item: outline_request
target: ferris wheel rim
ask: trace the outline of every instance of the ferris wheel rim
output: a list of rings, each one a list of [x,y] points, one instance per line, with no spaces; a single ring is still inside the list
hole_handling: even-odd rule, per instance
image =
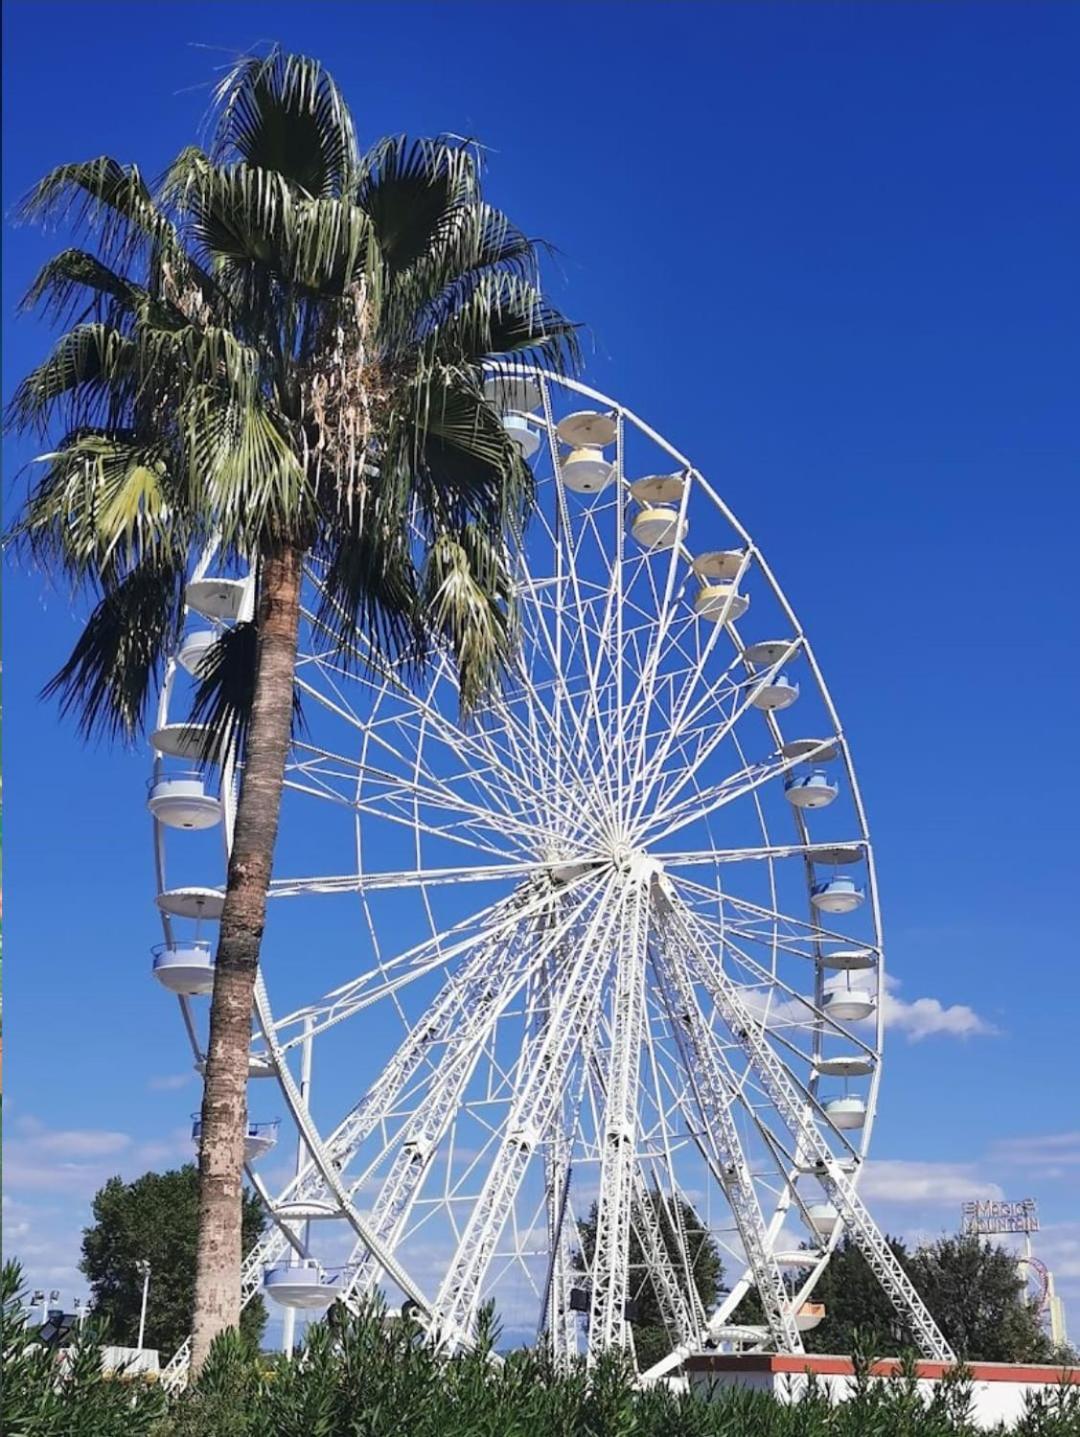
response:
[[[522,366],[520,372],[538,380],[546,398],[552,385],[608,408],[616,417],[620,430],[629,423],[671,457],[676,466],[691,475],[745,545],[742,570],[755,563],[788,619],[795,635],[791,645],[805,658],[828,711],[834,732],[830,738],[842,763],[861,832],[867,891],[872,910],[879,990],[885,981],[877,887],[872,847],[850,751],[828,689],[808,639],[759,549],[754,544],[749,534],[704,477],[678,450],[627,408],[578,380],[552,376],[528,366]],[[294,1121],[302,1131],[311,1166],[318,1168],[325,1182],[332,1185],[336,1177],[328,1146],[334,1136],[324,1141],[314,1129],[291,1074],[286,1054],[291,1044],[280,1045],[276,1035],[284,1020],[275,1021],[261,977],[255,1006],[268,1050]],[[855,1177],[868,1147],[876,1108],[877,1090],[881,1074],[881,1039],[882,1015],[880,1002],[877,1007],[873,1069],[859,1151],[856,1155]],[[836,1228],[822,1244],[810,1281],[799,1291],[802,1301],[810,1294],[840,1234]],[[770,1240],[774,1240],[781,1229],[799,1173],[792,1172],[785,1186],[783,1205],[778,1204],[769,1224]],[[187,998],[180,1001],[196,1057],[200,1054]],[[423,1308],[430,1305],[419,1288],[407,1294]],[[737,1299],[731,1297],[721,1306],[728,1315],[737,1307]],[[788,846],[793,853],[805,853],[808,843]],[[363,1223],[350,1218],[355,1231],[363,1239]],[[748,1286],[745,1272],[731,1291]],[[520,863],[520,870],[544,867],[536,860],[532,864]],[[417,887],[432,882],[432,878],[416,876]],[[619,474],[623,489],[630,487],[626,474]],[[272,896],[285,896],[285,887],[279,887]],[[349,1217],[347,1198],[343,1200],[345,1217]],[[158,887],[164,887],[163,864]],[[549,421],[546,427],[550,438],[554,427]],[[230,791],[230,802],[235,808],[235,792]],[[508,868],[504,868],[503,877],[511,876]],[[802,825],[801,813],[795,819]]]

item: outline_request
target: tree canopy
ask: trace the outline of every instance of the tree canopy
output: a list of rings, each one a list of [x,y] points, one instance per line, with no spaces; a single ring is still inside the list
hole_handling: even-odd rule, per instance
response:
[[[90,1282],[96,1312],[106,1323],[111,1339],[120,1345],[136,1345],[142,1290],[136,1262],[147,1260],[151,1266],[145,1343],[170,1356],[191,1330],[194,1303],[195,1261],[198,1224],[198,1171],[193,1163],[163,1173],[149,1172],[127,1184],[118,1176],[110,1178],[94,1197],[92,1207],[94,1223],[83,1232],[81,1269]],[[257,1197],[248,1190],[243,1200],[243,1236],[246,1249],[255,1242],[265,1224],[265,1213]],[[267,1320],[263,1299],[257,1296],[244,1310],[240,1329],[257,1344]]]
[[[1025,1299],[1024,1283],[1018,1272],[1014,1253],[973,1236],[943,1237],[910,1253],[901,1240],[889,1237],[889,1244],[913,1282],[958,1358],[968,1361],[1045,1362],[1055,1359],[1051,1343]],[[858,1344],[871,1348],[876,1355],[893,1356],[913,1347],[912,1336],[901,1321],[858,1247],[846,1236],[837,1246],[814,1290],[813,1301],[825,1304],[826,1318],[803,1336],[808,1352],[847,1354]],[[752,1289],[739,1307],[734,1320],[754,1325],[763,1319],[756,1292]],[[806,1277],[797,1269],[788,1279],[794,1291]]]

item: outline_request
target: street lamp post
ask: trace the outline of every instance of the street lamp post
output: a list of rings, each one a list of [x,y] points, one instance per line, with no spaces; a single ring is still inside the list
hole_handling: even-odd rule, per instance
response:
[[[142,1351],[144,1343],[145,1329],[149,1283],[151,1270],[149,1262],[145,1260],[139,1260],[136,1264],[136,1270],[143,1279],[143,1283],[139,1326],[137,1348]]]

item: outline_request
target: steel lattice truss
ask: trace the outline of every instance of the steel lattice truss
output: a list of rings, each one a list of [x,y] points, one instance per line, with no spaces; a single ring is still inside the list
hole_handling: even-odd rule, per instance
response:
[[[633,1344],[632,1303],[649,1284],[676,1348],[657,1374],[709,1340],[801,1351],[800,1313],[842,1232],[857,1241],[927,1355],[948,1357],[947,1347],[855,1192],[871,1134],[881,1066],[882,948],[871,846],[848,746],[809,643],[759,551],[702,473],[625,409],[581,385],[535,376],[529,425],[542,442],[534,460],[539,505],[517,565],[522,655],[503,697],[469,725],[459,723],[452,667],[440,662],[415,691],[395,674],[348,672],[321,643],[314,621],[319,575],[313,570],[298,685],[308,723],[292,753],[253,1039],[300,1135],[295,1176],[262,1189],[275,1220],[244,1265],[245,1301],[274,1264],[314,1262],[326,1287],[351,1302],[380,1287],[393,1302],[410,1301],[437,1341],[467,1345],[481,1304],[493,1299],[510,1341],[545,1340],[559,1357]],[[609,415],[611,480],[596,493],[574,492],[557,427],[572,410]],[[730,1287],[702,1295],[695,1279],[690,1207],[719,1247]],[[209,881],[191,835],[167,836],[157,825],[159,890],[170,888],[180,846],[196,882]],[[665,507],[678,543],[644,549],[635,526],[646,507]],[[196,1057],[202,1054],[200,999],[180,998]],[[812,901],[828,885],[855,893],[846,913]],[[791,793],[806,782],[826,785],[821,808],[796,805]],[[221,780],[227,844],[236,783],[227,766]],[[765,1316],[752,1324],[735,1317],[751,1287]],[[177,668],[163,698],[162,723],[182,698]],[[272,1083],[252,1084],[253,1114],[269,1104]],[[630,487],[648,475],[670,478],[651,491]],[[165,917],[169,942],[184,920]]]

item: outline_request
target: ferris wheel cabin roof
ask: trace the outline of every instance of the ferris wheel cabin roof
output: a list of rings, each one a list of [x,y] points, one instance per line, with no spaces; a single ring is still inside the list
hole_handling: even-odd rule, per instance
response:
[[[815,846],[810,856],[815,863],[832,867],[852,865],[861,861],[864,856],[863,847],[859,844],[834,844]]]
[[[485,397],[498,408],[505,411],[517,411],[528,414],[539,407],[542,395],[539,383],[532,377],[520,373],[506,372],[492,374],[484,383],[483,390]]]
[[[697,576],[703,580],[720,580],[729,581],[735,579],[739,573],[745,559],[746,551],[741,549],[705,552],[693,558],[691,567]]]
[[[821,1057],[816,1060],[814,1065],[817,1072],[823,1076],[848,1078],[869,1075],[873,1070],[873,1061],[867,1054]]]
[[[210,730],[207,725],[184,722],[170,722],[155,730],[151,735],[150,741],[153,748],[163,755],[176,758],[196,761],[200,759],[202,747]]]
[[[171,916],[216,921],[220,918],[224,902],[224,891],[215,888],[195,886],[185,886],[163,891],[158,895],[155,901],[160,911]]]
[[[604,447],[613,443],[617,433],[617,422],[613,414],[589,410],[575,412],[565,417],[556,424],[556,432],[560,440],[570,448],[591,447]]]
[[[816,738],[805,738],[790,741],[783,744],[781,750],[782,757],[794,760],[808,759],[815,763],[823,763],[833,761],[839,754],[839,744],[836,739]]]
[[[185,593],[185,601],[188,607],[208,618],[219,620],[235,620],[239,614],[246,587],[246,580],[222,577],[205,577],[188,583]]]
[[[764,667],[769,667],[781,661],[792,649],[793,640],[783,640],[777,639],[760,641],[747,645],[744,650],[744,657],[753,664]]]
[[[645,504],[658,503],[677,503],[681,500],[686,484],[685,476],[678,473],[663,475],[653,475],[644,477],[632,482],[629,488],[634,498]]]

